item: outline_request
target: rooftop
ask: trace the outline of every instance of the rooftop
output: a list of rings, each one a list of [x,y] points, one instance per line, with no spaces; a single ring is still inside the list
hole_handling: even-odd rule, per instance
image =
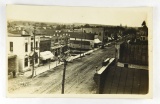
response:
[[[18,56],[13,54],[8,54],[8,59],[14,58]]]
[[[8,33],[8,37],[29,37],[31,35],[21,35],[20,33],[14,34],[12,33]]]
[[[148,93],[149,81],[148,82],[149,78],[149,75],[148,70],[140,69],[128,68],[122,67],[118,67],[112,66],[108,71],[108,72],[105,79],[105,83],[103,91],[103,94],[146,94]]]

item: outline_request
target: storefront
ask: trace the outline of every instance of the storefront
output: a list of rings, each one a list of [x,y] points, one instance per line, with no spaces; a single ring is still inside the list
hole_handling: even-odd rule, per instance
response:
[[[47,62],[55,59],[55,57],[52,53],[51,51],[43,51],[45,52],[40,52],[40,60],[41,60],[43,64],[47,63]]]
[[[97,38],[98,39],[94,39],[94,47],[97,48],[103,43]]]

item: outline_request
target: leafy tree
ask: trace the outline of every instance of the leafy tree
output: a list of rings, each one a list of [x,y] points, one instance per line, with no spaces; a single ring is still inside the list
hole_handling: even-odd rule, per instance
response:
[[[147,35],[148,33],[148,27],[146,26],[146,22],[144,20],[142,23],[142,27],[143,29],[146,33]]]
[[[84,27],[86,27],[86,28],[91,26],[89,24],[85,24]]]
[[[144,20],[142,23],[142,27],[146,27],[146,22]]]

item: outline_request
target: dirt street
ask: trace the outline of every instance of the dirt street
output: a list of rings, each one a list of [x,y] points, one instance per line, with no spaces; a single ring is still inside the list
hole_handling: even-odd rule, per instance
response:
[[[105,47],[105,49],[100,49],[95,51],[89,55],[87,55],[84,57],[76,59],[71,63],[68,63],[66,68],[65,85],[64,93],[67,94],[92,94],[96,93],[96,85],[93,79],[94,74],[96,71],[96,66],[98,67],[97,69],[100,69],[102,65],[102,60],[103,60],[109,57],[114,57],[115,55],[115,50],[114,46],[109,46],[111,47]],[[53,69],[47,71],[39,75],[34,78],[26,78],[23,76],[18,77],[14,79],[9,79],[8,82],[8,89],[9,93],[24,94],[61,94],[62,75],[64,66],[62,65],[59,66]]]

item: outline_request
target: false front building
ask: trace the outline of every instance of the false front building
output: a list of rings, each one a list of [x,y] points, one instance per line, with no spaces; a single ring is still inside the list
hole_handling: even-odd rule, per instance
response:
[[[94,48],[94,44],[95,34],[91,33],[82,33],[78,32],[80,33],[76,32],[75,33],[71,33],[70,38],[70,43],[69,47],[72,49],[74,49],[79,50],[77,49],[89,50]]]

